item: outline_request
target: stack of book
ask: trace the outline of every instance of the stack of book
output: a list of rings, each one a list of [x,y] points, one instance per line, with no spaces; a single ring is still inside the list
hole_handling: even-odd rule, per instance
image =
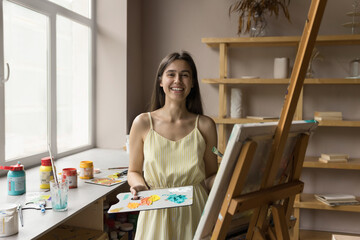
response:
[[[314,118],[316,121],[331,120],[342,120],[342,112],[315,112],[314,114]]]
[[[324,203],[330,206],[334,206],[351,205],[356,205],[360,204],[360,203],[356,198],[354,195],[346,194],[315,194],[315,198],[323,203]]]
[[[336,153],[328,153],[330,154],[323,153],[319,159],[320,162],[328,163],[333,162],[347,162],[349,157],[349,155],[348,154]]]

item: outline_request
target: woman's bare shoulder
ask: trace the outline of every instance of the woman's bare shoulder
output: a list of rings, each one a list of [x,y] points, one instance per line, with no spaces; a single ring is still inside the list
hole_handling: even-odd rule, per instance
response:
[[[150,122],[148,113],[142,113],[137,116],[136,117],[133,122],[131,127],[133,131],[139,132],[143,133],[148,131],[150,127]]]
[[[200,128],[206,131],[207,130],[214,128],[216,128],[216,125],[213,119],[212,118],[205,115],[200,115],[199,120],[199,128]]]

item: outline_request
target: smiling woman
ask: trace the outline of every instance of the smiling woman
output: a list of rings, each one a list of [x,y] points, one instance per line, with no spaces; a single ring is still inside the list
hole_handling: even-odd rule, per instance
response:
[[[130,159],[128,179],[132,194],[137,195],[139,191],[154,189],[187,186],[193,186],[193,205],[179,208],[164,209],[141,212],[137,224],[143,226],[136,231],[136,239],[192,239],[194,235],[208,196],[208,193],[217,170],[217,157],[211,150],[217,143],[216,127],[214,121],[209,117],[202,115],[202,106],[195,63],[187,52],[173,53],[164,58],[160,64],[157,72],[152,100],[151,112],[141,114],[135,118],[130,133]]]
[[[189,66],[186,61],[182,60],[176,60],[170,64],[167,69],[163,74],[160,79],[160,85],[165,93],[166,97],[171,97],[169,98],[175,97],[175,99],[181,100],[185,99],[192,89],[192,85],[191,70]],[[168,100],[164,102],[169,102]]]

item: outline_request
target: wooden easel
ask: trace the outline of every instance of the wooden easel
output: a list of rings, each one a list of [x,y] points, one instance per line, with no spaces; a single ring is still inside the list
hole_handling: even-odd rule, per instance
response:
[[[275,132],[274,139],[266,169],[267,169],[261,183],[261,189],[252,193],[241,195],[256,148],[256,143],[253,141],[246,142],[243,146],[235,168],[216,223],[211,239],[225,239],[228,228],[231,222],[232,216],[236,213],[250,209],[254,209],[250,222],[247,234],[245,239],[273,239],[286,240],[290,239],[289,230],[291,226],[291,222],[290,217],[292,213],[294,200],[296,195],[302,192],[303,188],[303,183],[299,180],[301,172],[309,137],[308,135],[303,134],[296,145],[295,150],[296,152],[294,162],[293,171],[287,183],[274,185],[276,176],[285,147],[291,125],[304,81],[311,54],[313,50],[323,14],[326,6],[326,0],[312,0],[302,36],[300,42],[292,73],[288,90],[277,128]],[[269,222],[269,212],[271,213],[273,222],[273,227]]]

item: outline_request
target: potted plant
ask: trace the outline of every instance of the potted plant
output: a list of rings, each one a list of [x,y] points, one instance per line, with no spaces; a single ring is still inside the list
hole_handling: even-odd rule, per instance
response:
[[[279,14],[282,11],[287,19],[290,21],[290,17],[288,7],[290,0],[237,0],[229,7],[229,15],[233,13],[239,13],[238,28],[238,34],[245,33],[250,33],[251,36],[261,36],[266,25],[266,21],[265,17],[268,15],[270,16],[275,15],[277,18]]]

